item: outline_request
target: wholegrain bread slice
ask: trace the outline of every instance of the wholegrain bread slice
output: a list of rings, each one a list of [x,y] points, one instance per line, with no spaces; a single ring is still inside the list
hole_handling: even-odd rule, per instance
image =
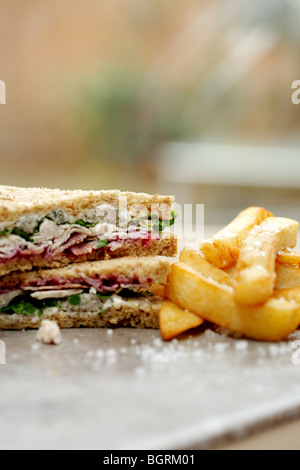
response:
[[[108,204],[114,206],[118,206],[121,198],[126,198],[128,206],[139,204],[144,205],[150,212],[153,205],[159,205],[164,219],[171,219],[172,206],[174,202],[174,196],[150,195],[145,193],[123,192],[116,190],[87,191],[79,190],[67,190],[29,187],[31,188],[23,188],[11,186],[0,186],[0,224],[4,227],[8,227],[12,226],[21,218],[33,213],[41,217],[55,210],[60,209],[71,218],[80,219],[86,214],[90,220],[93,216],[96,208],[101,204]]]
[[[159,329],[158,317],[162,302],[162,298],[153,295],[150,299],[146,298],[138,299],[129,299],[123,302],[121,307],[112,305],[105,309],[103,313],[99,316],[99,310],[91,310],[85,311],[70,305],[68,309],[48,308],[44,310],[42,318],[35,314],[30,316],[22,314],[0,314],[0,329],[7,330],[35,329],[39,328],[43,319],[52,320],[56,321],[60,328],[71,328],[88,327],[92,328],[111,327],[119,327],[150,328]]]
[[[14,288],[19,288],[23,286],[38,285],[49,280],[60,280],[62,285],[66,281],[70,282],[75,279],[85,276],[86,277],[99,279],[117,275],[125,277],[131,280],[138,279],[140,284],[149,285],[152,283],[166,285],[170,268],[170,263],[168,259],[152,257],[138,258],[140,257],[123,257],[110,260],[78,263],[69,265],[63,268],[51,269],[42,269],[25,272],[13,272],[0,278],[0,290],[7,290],[10,286]]]

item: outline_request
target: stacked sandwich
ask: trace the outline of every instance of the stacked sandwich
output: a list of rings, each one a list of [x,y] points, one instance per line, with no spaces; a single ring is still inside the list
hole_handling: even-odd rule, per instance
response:
[[[167,281],[169,270],[169,261],[156,255],[173,256],[177,253],[176,239],[170,232],[165,235],[163,231],[174,224],[173,197],[114,191],[64,191],[55,189],[23,188],[0,186],[0,329],[39,328],[42,319],[56,320],[62,328],[74,327],[133,326],[157,328],[161,299],[159,295]]]

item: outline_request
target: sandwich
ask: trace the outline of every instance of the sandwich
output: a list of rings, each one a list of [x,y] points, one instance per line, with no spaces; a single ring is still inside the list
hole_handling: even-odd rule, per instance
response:
[[[174,197],[127,192],[121,192],[117,190],[107,191],[71,191],[41,188],[23,188],[0,186],[0,276],[16,270],[22,271],[34,268],[59,268],[71,263],[114,258],[126,256],[175,256],[177,249],[177,242],[172,233],[165,234],[164,230],[174,224],[175,216],[173,209]]]
[[[12,329],[39,328],[43,319],[56,321],[61,328],[81,327],[105,327],[126,326],[148,328],[158,328],[158,315],[162,304],[164,288],[167,282],[170,268],[170,264],[167,259],[150,257],[145,258],[131,257],[73,264],[62,268],[42,269],[26,272],[12,272],[0,278],[0,329]]]

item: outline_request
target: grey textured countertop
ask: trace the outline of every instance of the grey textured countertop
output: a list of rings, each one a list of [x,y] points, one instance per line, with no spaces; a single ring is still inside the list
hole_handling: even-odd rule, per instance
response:
[[[204,331],[200,328],[196,334],[163,344],[158,331],[125,329],[113,330],[95,330],[91,329],[63,330],[63,343],[56,347],[34,342],[35,331],[7,331],[0,334],[6,344],[8,364],[0,366],[1,393],[0,404],[0,449],[30,448],[37,449],[75,448],[96,449],[144,448],[151,449],[202,448],[231,436],[239,437],[271,420],[298,414],[300,405],[299,366],[292,364],[292,342],[300,335],[297,331],[289,341],[276,344],[267,344],[228,336],[228,332]]]

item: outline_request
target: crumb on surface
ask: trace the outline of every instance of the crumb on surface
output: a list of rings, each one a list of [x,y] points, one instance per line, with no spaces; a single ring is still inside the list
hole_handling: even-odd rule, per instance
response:
[[[42,320],[41,326],[40,327],[36,335],[35,339],[45,344],[55,344],[57,345],[61,343],[62,339],[60,328],[56,322],[51,320]]]

